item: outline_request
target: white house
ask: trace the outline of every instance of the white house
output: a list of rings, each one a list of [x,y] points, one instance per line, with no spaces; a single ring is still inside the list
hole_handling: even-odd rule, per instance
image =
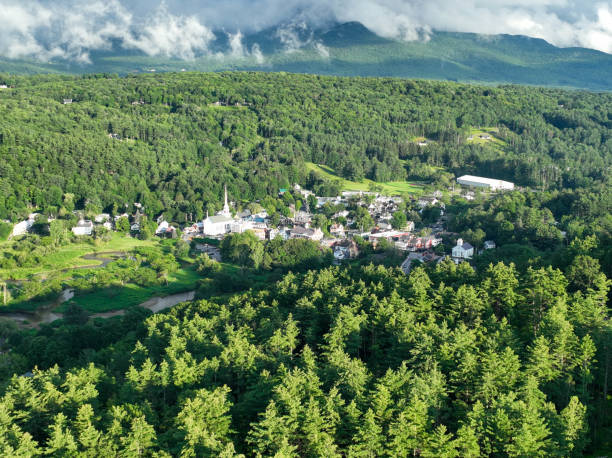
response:
[[[496,179],[487,178],[468,175],[465,175],[457,178],[457,183],[466,186],[488,188],[493,191],[502,190],[514,190],[514,183]]]
[[[76,226],[72,228],[72,231],[75,235],[80,236],[88,236],[92,235],[94,227],[93,221],[89,220],[80,220]]]
[[[163,220],[158,226],[155,232],[156,235],[164,234],[167,232],[169,225],[169,224],[167,221]]]
[[[324,235],[322,231],[319,228],[313,229],[312,228],[308,229],[297,226],[291,230],[291,238],[303,238],[318,241],[322,240]]]
[[[494,249],[496,248],[496,244],[494,241],[488,240],[484,242],[484,249],[486,250],[490,249]]]
[[[474,247],[468,243],[463,241],[460,237],[457,241],[457,245],[452,249],[452,256],[456,262],[463,259],[471,259],[474,253]]]
[[[98,224],[102,224],[108,221],[110,221],[110,215],[105,213],[101,213],[103,214],[96,215],[94,219],[94,222]]]

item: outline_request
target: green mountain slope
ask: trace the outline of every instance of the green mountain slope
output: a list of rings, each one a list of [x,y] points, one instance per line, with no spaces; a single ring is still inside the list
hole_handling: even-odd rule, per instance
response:
[[[83,73],[106,72],[124,74],[136,72],[193,70],[206,71],[239,70],[280,71],[348,76],[387,76],[489,83],[509,83],[607,90],[612,90],[612,55],[584,48],[558,48],[542,40],[521,36],[500,35],[488,36],[465,33],[435,32],[426,40],[405,42],[379,37],[359,23],[346,23],[323,30],[302,30],[298,35],[302,45],[299,49],[289,49],[281,42],[277,28],[244,37],[246,53],[242,56],[224,57],[201,57],[191,61],[147,56],[121,50],[92,54],[92,64],[87,65],[58,62],[47,64],[23,60],[0,59],[0,71],[26,74],[50,72]],[[220,32],[213,46],[213,52],[228,54],[228,39]],[[254,44],[263,52],[263,60],[252,52]]]

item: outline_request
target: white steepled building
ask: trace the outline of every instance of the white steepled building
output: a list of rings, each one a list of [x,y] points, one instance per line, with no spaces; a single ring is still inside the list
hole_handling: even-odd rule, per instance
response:
[[[228,202],[227,186],[225,184],[224,191],[224,205],[223,210],[219,212],[214,216],[211,217],[207,215],[207,217],[203,222],[203,232],[205,236],[219,236],[231,232],[233,223],[234,223]]]

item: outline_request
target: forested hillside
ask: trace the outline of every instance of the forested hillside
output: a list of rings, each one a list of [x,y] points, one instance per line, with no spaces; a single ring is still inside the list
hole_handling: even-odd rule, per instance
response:
[[[199,218],[218,207],[224,182],[237,200],[262,198],[294,183],[325,189],[307,170],[305,162],[328,165],[344,178],[357,181],[364,177],[380,182],[410,179],[448,187],[454,175],[470,173],[515,181],[518,185],[550,190],[585,188],[609,191],[612,160],[612,95],[507,86],[498,88],[391,79],[361,79],[257,73],[180,74],[115,77],[102,75],[82,77],[39,76],[33,77],[0,76],[11,88],[0,91],[0,218],[17,220],[35,207],[51,215],[89,206],[114,212],[133,202],[141,202],[150,216],[165,210],[169,218],[184,222],[187,213]],[[469,141],[475,129],[494,129],[495,142]]]
[[[255,73],[184,74],[0,77],[0,137],[0,221],[0,254],[4,309],[0,325],[0,456],[190,456],[513,457],[606,455],[612,450],[612,398],[609,393],[612,335],[609,307],[612,270],[612,95],[511,86],[485,87],[436,82]],[[266,212],[272,229],[288,219],[306,207],[321,237],[330,237],[331,226],[345,225],[362,234],[343,240],[358,253],[340,263],[322,239],[262,240],[251,231],[205,239],[177,233],[189,223],[220,210],[225,183],[232,201],[227,212]],[[458,265],[449,259],[398,269],[408,254],[386,239],[365,241],[363,231],[376,225],[369,209],[375,195],[346,198],[346,204],[318,204],[317,196],[333,196],[350,187],[403,193],[390,216],[391,228],[404,230],[410,219],[419,238],[440,236],[430,255],[448,253],[461,238],[473,245],[474,257]],[[458,187],[455,177],[467,173],[513,181],[517,189],[498,193]],[[170,309],[142,305],[154,295],[187,292],[197,299]],[[96,226],[90,236],[72,233],[80,217],[94,218],[102,212],[115,223],[111,230]],[[6,241],[14,224],[33,211],[39,212],[28,232]],[[177,239],[156,238],[156,217],[162,213]],[[498,243],[495,249],[480,251],[486,239]],[[71,291],[66,302],[45,303]]]
[[[4,387],[0,405],[0,447],[3,455],[100,456],[261,456],[412,456],[435,457],[518,456],[581,456],[587,443],[605,444],[610,419],[607,381],[609,377],[611,332],[606,303],[608,282],[601,272],[589,272],[589,286],[583,289],[584,273],[578,268],[564,273],[554,268],[529,269],[520,274],[512,265],[494,264],[477,274],[466,262],[458,267],[450,260],[430,269],[417,268],[407,277],[397,269],[379,267],[335,268],[288,276],[268,289],[237,296],[221,303],[201,301],[179,306],[167,314],[151,316],[145,321],[134,311],[123,318],[52,328],[34,338],[4,331],[13,347],[12,360],[40,366],[31,377],[14,376]]]

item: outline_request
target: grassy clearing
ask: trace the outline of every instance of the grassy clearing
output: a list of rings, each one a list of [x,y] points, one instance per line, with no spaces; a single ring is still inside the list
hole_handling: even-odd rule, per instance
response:
[[[57,312],[62,312],[69,303],[75,303],[92,313],[100,313],[123,309],[138,305],[154,297],[162,297],[170,295],[193,290],[197,288],[197,284],[200,277],[197,272],[190,267],[186,267],[181,269],[168,276],[168,284],[144,287],[133,284],[128,284],[124,286],[107,288],[81,295],[77,295],[68,303],[59,308]]]
[[[498,137],[497,136],[499,133],[499,129],[495,127],[491,127],[489,128],[471,128],[469,134],[469,135],[473,137],[472,140],[467,140],[468,143],[477,144],[487,144],[494,147],[502,152],[506,146],[507,148],[507,143]],[[491,139],[484,139],[479,137],[482,135],[487,135],[491,136]]]
[[[11,269],[0,269],[0,278],[25,279],[31,275],[42,275],[61,270],[87,266],[96,266],[102,263],[98,260],[89,260],[81,258],[83,255],[112,251],[128,251],[136,247],[143,246],[152,246],[158,242],[154,240],[145,241],[122,235],[114,232],[110,241],[105,243],[102,242],[94,244],[85,242],[74,244],[59,248],[57,251],[45,257],[42,263],[34,267],[27,267]],[[0,252],[4,247],[0,246]]]
[[[405,181],[400,181],[379,183],[368,179],[364,179],[360,182],[347,180],[337,175],[333,169],[327,166],[307,162],[306,164],[309,170],[313,171],[323,178],[329,180],[336,181],[340,181],[342,190],[349,191],[370,191],[374,185],[381,189],[383,194],[393,195],[408,194],[418,194],[422,193],[422,186],[418,184],[412,183]]]

